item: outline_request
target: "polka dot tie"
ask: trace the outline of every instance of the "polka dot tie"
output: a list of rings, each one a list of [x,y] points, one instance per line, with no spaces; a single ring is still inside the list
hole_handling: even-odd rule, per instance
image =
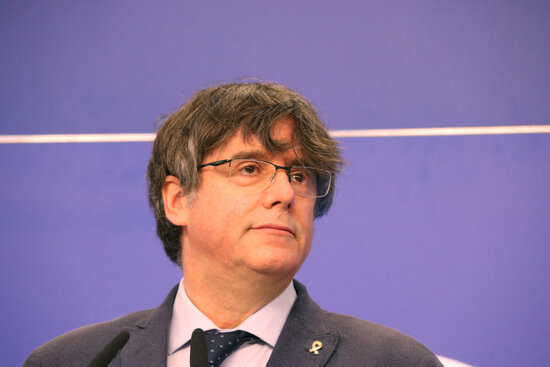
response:
[[[217,367],[233,352],[239,348],[243,344],[258,341],[257,337],[247,332],[240,330],[224,333],[217,330],[209,330],[205,332],[208,351],[208,362],[209,366]]]

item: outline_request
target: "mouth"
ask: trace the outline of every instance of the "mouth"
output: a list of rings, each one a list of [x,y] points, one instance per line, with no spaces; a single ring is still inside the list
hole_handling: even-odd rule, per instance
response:
[[[294,236],[295,234],[293,230],[289,227],[280,225],[272,224],[261,224],[263,225],[259,225],[251,227],[252,230],[262,230],[268,232],[274,233],[275,234],[290,235]]]

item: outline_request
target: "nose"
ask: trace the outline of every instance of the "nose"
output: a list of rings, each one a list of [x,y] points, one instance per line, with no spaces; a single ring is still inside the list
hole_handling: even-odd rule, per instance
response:
[[[290,181],[290,179],[287,171],[283,169],[277,169],[272,177],[268,186],[265,191],[264,200],[265,200],[264,205],[269,208],[279,205],[287,209],[293,206],[295,198],[295,193]]]

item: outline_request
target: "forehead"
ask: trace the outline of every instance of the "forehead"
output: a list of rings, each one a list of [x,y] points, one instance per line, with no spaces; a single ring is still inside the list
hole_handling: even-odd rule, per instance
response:
[[[292,143],[294,139],[294,123],[292,119],[288,118],[281,118],[272,126],[269,137],[278,143],[285,144],[289,144],[289,148],[279,152],[273,152],[266,148],[257,135],[249,135],[245,137],[241,129],[237,130],[224,144],[207,154],[204,160],[208,161],[212,159],[249,158],[268,160],[277,158],[282,160],[284,164],[297,162],[301,162],[303,158],[299,147]]]

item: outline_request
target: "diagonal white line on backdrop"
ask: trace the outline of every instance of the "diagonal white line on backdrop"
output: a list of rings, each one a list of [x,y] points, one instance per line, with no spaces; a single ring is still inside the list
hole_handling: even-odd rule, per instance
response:
[[[489,135],[512,134],[523,134],[546,133],[550,133],[550,125],[518,125],[514,126],[490,126],[468,127],[448,127],[426,128],[389,129],[375,129],[353,130],[336,130],[330,132],[333,137],[409,137],[430,136],[449,136],[472,135]]]
[[[439,136],[482,135],[519,134],[531,134],[550,133],[550,125],[517,125],[513,126],[489,126],[467,127],[447,127],[425,128],[389,129],[371,129],[349,130],[331,130],[330,133],[334,138],[361,138],[384,137],[406,137]],[[31,134],[27,135],[0,135],[0,144],[29,143],[82,143],[105,142],[146,142],[151,141],[155,138],[155,133],[120,133],[116,134],[51,134],[35,135]]]
[[[153,133],[120,133],[118,134],[55,134],[33,135],[0,135],[0,143],[84,143],[107,142],[145,142],[154,140],[155,134]]]

